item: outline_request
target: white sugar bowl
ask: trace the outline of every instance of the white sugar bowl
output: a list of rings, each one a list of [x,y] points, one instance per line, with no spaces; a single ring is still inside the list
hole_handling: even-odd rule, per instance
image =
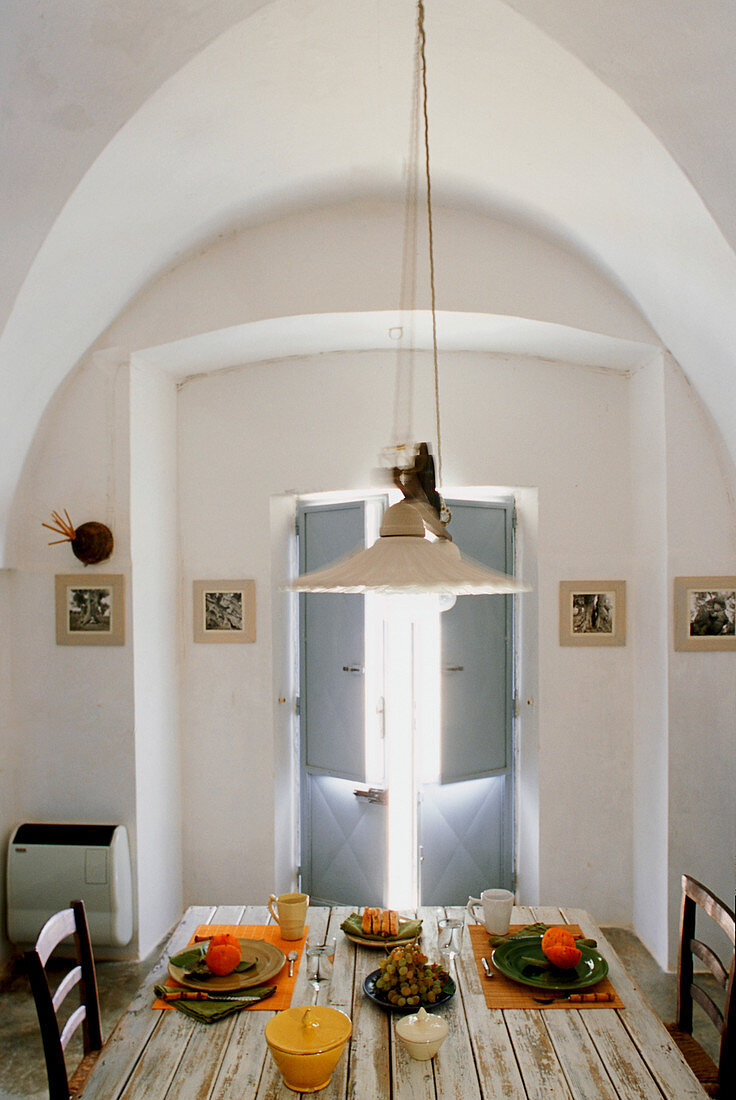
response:
[[[429,1060],[437,1054],[448,1033],[449,1028],[447,1022],[444,1018],[427,1013],[424,1008],[420,1008],[417,1014],[408,1015],[400,1019],[396,1025],[396,1033],[400,1041],[412,1058],[419,1060]]]

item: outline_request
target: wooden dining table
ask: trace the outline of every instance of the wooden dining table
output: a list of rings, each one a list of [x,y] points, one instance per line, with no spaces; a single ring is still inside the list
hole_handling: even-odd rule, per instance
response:
[[[307,918],[309,943],[335,942],[332,980],[316,994],[308,982],[302,957],[291,1004],[325,1003],[345,1011],[352,1021],[352,1036],[329,1085],[318,1094],[326,1100],[479,1100],[529,1098],[589,1100],[689,1100],[702,1100],[704,1093],[661,1023],[591,917],[580,909],[516,908],[511,919],[516,923],[578,924],[585,936],[594,938],[609,967],[609,977],[623,1006],[491,1009],[487,1006],[467,924],[464,928],[462,950],[454,964],[457,990],[451,1000],[433,1011],[445,1017],[450,1031],[438,1055],[431,1061],[414,1061],[396,1039],[397,1016],[374,1003],[363,991],[364,977],[377,968],[383,950],[352,943],[339,928],[351,908],[311,907]],[[168,976],[168,957],[187,945],[200,924],[271,924],[266,907],[194,907],[187,909],[162,954],[107,1041],[83,1093],[83,1100],[281,1100],[297,1096],[285,1086],[267,1048],[264,1031],[273,1011],[247,1009],[207,1026],[177,1011],[153,1009],[154,987]],[[466,917],[464,909],[424,908],[415,913],[422,918],[422,948],[431,960],[437,960],[437,921],[443,917]]]

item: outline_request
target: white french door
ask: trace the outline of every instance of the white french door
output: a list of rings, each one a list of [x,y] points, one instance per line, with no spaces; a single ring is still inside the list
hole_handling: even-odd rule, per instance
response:
[[[299,726],[300,776],[301,884],[315,901],[331,904],[375,905],[386,896],[386,817],[381,744],[376,747],[380,686],[377,682],[376,640],[370,630],[367,647],[365,599],[356,594],[300,594]],[[299,507],[298,528],[300,573],[320,568],[365,544],[366,507],[363,501],[348,503]],[[373,708],[373,722],[366,712],[369,701]]]
[[[454,607],[441,613],[436,597],[382,597],[321,593],[300,595],[300,724],[301,882],[312,897],[326,903],[410,907],[420,904],[460,904],[487,884],[512,885],[512,708],[511,597],[459,597]],[[301,572],[317,569],[364,544],[366,521],[365,502],[301,506],[298,521]],[[453,534],[464,552],[496,569],[512,572],[512,508],[510,503],[494,504],[451,501]]]

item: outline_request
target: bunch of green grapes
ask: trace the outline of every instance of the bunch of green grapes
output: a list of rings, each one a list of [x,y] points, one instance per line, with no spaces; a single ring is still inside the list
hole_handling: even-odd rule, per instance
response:
[[[435,1003],[441,993],[449,975],[438,963],[428,964],[427,956],[423,954],[416,943],[412,943],[395,947],[380,965],[381,974],[376,981],[375,986],[391,1003],[401,1007]]]

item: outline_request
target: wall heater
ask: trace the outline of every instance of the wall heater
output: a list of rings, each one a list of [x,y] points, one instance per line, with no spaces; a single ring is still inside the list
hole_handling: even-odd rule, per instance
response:
[[[70,900],[84,900],[92,944],[122,947],[131,941],[133,929],[132,880],[127,830],[121,825],[23,823],[11,833],[7,862],[7,936],[15,944],[33,944],[48,916],[69,906]]]

